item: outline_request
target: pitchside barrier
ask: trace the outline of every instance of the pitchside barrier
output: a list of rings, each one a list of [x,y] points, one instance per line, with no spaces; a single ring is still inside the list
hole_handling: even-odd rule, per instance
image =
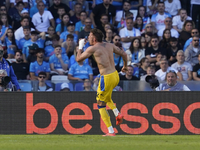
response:
[[[0,102],[0,133],[3,134],[100,134],[107,133],[107,128],[100,118],[95,98],[97,93],[93,92],[71,92],[67,93],[63,92],[36,92],[30,93],[20,92],[6,93],[1,93]],[[115,132],[119,134],[176,134],[181,135],[196,134],[200,134],[200,92],[113,92],[113,100],[117,107],[124,116],[124,121],[120,126],[116,126],[115,116],[112,111],[108,109]]]

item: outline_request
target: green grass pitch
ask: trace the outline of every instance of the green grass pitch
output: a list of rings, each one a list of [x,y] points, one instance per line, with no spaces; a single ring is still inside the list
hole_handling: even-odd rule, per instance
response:
[[[130,150],[187,150],[200,150],[200,135],[118,135],[114,137],[103,137],[100,135],[0,135],[0,150]]]

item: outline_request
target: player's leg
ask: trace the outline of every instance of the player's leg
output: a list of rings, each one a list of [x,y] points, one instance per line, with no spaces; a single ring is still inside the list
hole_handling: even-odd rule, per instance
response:
[[[109,133],[114,135],[114,130],[111,123],[109,114],[107,110],[106,109],[106,103],[102,101],[97,100],[97,103],[100,115],[103,121],[107,127],[109,132]]]

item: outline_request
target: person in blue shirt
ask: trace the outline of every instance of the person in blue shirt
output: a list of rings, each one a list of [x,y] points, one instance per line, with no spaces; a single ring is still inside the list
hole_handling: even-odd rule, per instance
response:
[[[38,75],[41,71],[46,73],[46,77],[47,81],[49,78],[50,68],[49,63],[45,62],[44,59],[44,50],[40,48],[39,48],[36,53],[37,59],[36,61],[31,63],[30,66],[30,70],[29,68],[31,80],[36,80],[38,79]]]
[[[41,38],[38,39],[38,34],[36,31],[32,31],[31,34],[31,40],[28,41],[24,43],[23,50],[22,48],[23,58],[24,62],[27,62],[27,58],[29,55],[29,49],[28,47],[34,43],[36,43],[39,47],[40,48],[44,48],[45,36],[45,32],[40,33],[39,37],[40,36]]]
[[[69,63],[69,59],[67,55],[66,54],[62,55],[62,50],[60,45],[56,45],[58,46],[55,46],[54,50],[54,54],[49,58],[49,62],[52,76],[54,74],[62,75],[65,75],[67,72]]]
[[[16,87],[17,91],[21,91],[19,84],[17,80],[17,78],[11,65],[7,60],[3,58],[4,51],[2,46],[0,46],[0,69],[6,70],[7,74],[7,77],[8,75],[11,79],[12,85],[13,83]]]
[[[55,34],[52,36],[52,45],[46,46],[44,50],[45,50],[45,61],[47,61],[48,62],[50,57],[54,54],[54,50],[55,46],[59,45],[59,41],[60,39],[59,35]],[[66,52],[65,48],[61,47],[62,51],[62,55],[66,54]]]
[[[61,44],[64,40],[65,42],[68,34],[72,34],[74,37],[74,42],[76,42],[77,44],[78,40],[78,35],[74,33],[76,32],[74,31],[75,29],[75,24],[74,23],[70,21],[67,26],[67,31],[61,33],[60,38],[60,42]]]
[[[10,59],[14,58],[15,51],[17,50],[16,44],[16,40],[15,39],[13,30],[9,28],[10,29],[7,29],[3,36],[1,38],[1,42],[5,44],[4,45],[7,47],[7,51],[8,59]]]
[[[85,79],[89,79],[91,82],[93,79],[93,73],[92,69],[88,64],[84,64],[83,61],[81,62],[77,62],[70,67],[68,74],[68,78],[69,80],[82,81]]]
[[[30,10],[30,17],[32,18],[34,14],[36,14],[38,12],[37,3],[41,1],[42,0],[34,0],[34,3]],[[45,1],[43,0],[43,1],[45,5]],[[47,10],[47,8],[44,9]]]
[[[24,28],[23,26],[23,32],[25,36],[25,37],[21,39],[18,41],[16,41],[16,42],[18,49],[22,50],[23,47],[25,43],[26,42],[30,40],[31,40],[30,32],[31,30],[29,26],[25,26]]]
[[[62,15],[66,13],[65,8],[63,6],[59,6],[61,7],[58,7],[58,11],[57,12],[59,16],[59,18],[55,18],[55,20],[56,26],[61,23],[62,19]]]
[[[59,35],[63,32],[67,31],[67,26],[70,20],[70,15],[66,13],[62,15],[62,18],[61,23],[56,26],[56,33]]]
[[[85,25],[85,21],[87,17],[87,13],[85,11],[81,11],[80,16],[80,21],[75,24],[75,32],[78,36],[78,33],[84,29]]]

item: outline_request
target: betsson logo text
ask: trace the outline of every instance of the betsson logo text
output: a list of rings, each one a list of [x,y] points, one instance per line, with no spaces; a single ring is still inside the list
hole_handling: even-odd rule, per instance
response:
[[[173,114],[180,114],[180,110],[176,104],[166,102],[162,103],[162,102],[157,104],[153,107],[152,112],[149,112],[146,106],[142,103],[130,102],[132,103],[127,103],[123,105],[120,111],[124,116],[124,120],[131,122],[137,122],[142,125],[138,128],[131,128],[125,123],[120,125],[120,129],[127,134],[141,134],[145,133],[148,129],[150,125],[148,120],[144,117],[140,116],[136,116],[128,114],[128,110],[135,109],[139,110],[141,114],[145,114],[152,113],[152,115],[156,120],[164,122],[168,122],[172,123],[172,128],[163,128],[158,125],[160,124],[151,124],[151,128],[158,134],[173,134],[179,131],[181,127],[181,123],[179,119],[175,117],[171,116],[162,115],[158,112],[163,109],[167,109],[171,110]],[[58,124],[58,115],[57,111],[54,106],[48,103],[38,103],[33,106],[33,93],[27,93],[26,98],[26,133],[29,134],[37,133],[38,134],[45,134],[52,133],[56,128]],[[68,133],[73,134],[82,134],[86,133],[92,129],[92,126],[87,122],[84,127],[79,128],[75,128],[70,124],[69,120],[93,120],[93,115],[91,109],[87,105],[78,102],[74,102],[69,104],[63,109],[61,119],[63,127]],[[200,129],[193,126],[191,122],[191,115],[193,111],[200,108],[200,102],[195,102],[197,103],[193,103],[186,108],[183,115],[183,122],[186,129],[190,132],[194,134],[200,134]],[[45,128],[38,128],[34,123],[33,117],[35,113],[38,109],[44,109],[49,112],[51,117],[51,121],[49,125]],[[85,115],[70,115],[70,112],[74,109],[79,109],[83,111]],[[108,131],[105,125],[101,119],[100,124],[100,129],[105,133]],[[95,102],[93,105],[93,110],[98,110],[97,105]],[[114,128],[115,132],[118,133],[118,129]]]

